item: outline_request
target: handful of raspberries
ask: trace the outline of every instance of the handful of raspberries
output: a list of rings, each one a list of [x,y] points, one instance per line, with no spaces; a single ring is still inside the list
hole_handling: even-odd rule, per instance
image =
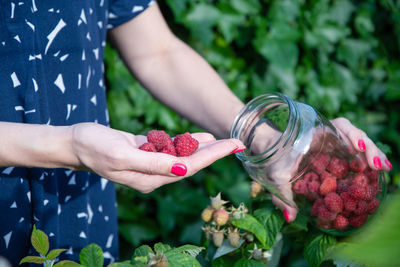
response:
[[[311,216],[317,217],[317,225],[322,228],[327,229],[336,229],[342,231],[348,230],[350,226],[355,227],[361,227],[367,220],[369,215],[373,214],[379,206],[380,201],[376,196],[379,192],[379,173],[369,168],[364,161],[359,158],[354,158],[351,162],[326,154],[320,154],[311,165],[311,171],[305,174],[303,179],[297,181],[293,186],[293,190],[298,194],[304,195],[313,205],[310,212]]]
[[[140,146],[139,149],[150,152],[159,152],[181,157],[185,156],[189,156],[195,152],[199,146],[199,142],[195,139],[187,132],[183,134],[177,135],[173,140],[165,131],[159,130],[152,130],[148,132],[147,137],[148,143],[145,143]]]

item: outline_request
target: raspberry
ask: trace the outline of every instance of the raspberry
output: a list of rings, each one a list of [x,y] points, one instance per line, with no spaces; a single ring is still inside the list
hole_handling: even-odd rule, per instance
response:
[[[355,210],[354,209],[354,214],[359,215],[367,213],[368,209],[368,204],[367,202],[363,200],[359,200],[357,203],[357,206]]]
[[[337,193],[342,194],[340,193],[346,192],[348,191],[349,185],[348,180],[346,179],[342,179],[337,181]]]
[[[213,232],[212,235],[213,242],[216,247],[220,247],[222,245],[224,238],[224,231],[215,231],[217,232]]]
[[[330,229],[332,228],[331,224],[332,225],[331,221],[319,220],[317,220],[317,226],[323,229]]]
[[[212,218],[212,217],[214,210],[212,207],[208,207],[204,209],[201,214],[201,217],[204,222],[209,222]]]
[[[367,186],[369,182],[367,176],[363,173],[357,173],[354,177],[354,178],[351,182],[352,185],[359,185],[363,187],[365,187]]]
[[[235,248],[238,248],[240,244],[240,236],[238,232],[236,231],[238,230],[231,232],[228,233],[227,238],[231,246]]]
[[[350,186],[348,191],[353,198],[356,199],[361,200],[359,199],[364,199],[365,195],[366,195],[366,191],[365,187],[364,187],[357,185],[354,185]]]
[[[357,205],[357,201],[351,197],[351,196],[348,192],[344,192],[339,195],[341,196],[344,206],[344,210],[349,211],[354,211],[356,209]]]
[[[322,183],[326,178],[336,179],[336,177],[335,177],[331,174],[328,172],[324,171],[321,175],[320,178]]]
[[[352,216],[352,211],[349,211],[345,210],[343,211],[342,211],[341,215],[347,218],[350,218],[348,217]]]
[[[327,169],[328,171],[339,179],[343,178],[349,171],[349,165],[347,161],[346,160],[335,157],[332,157],[332,158],[327,167]]]
[[[142,144],[139,148],[141,150],[142,150],[150,152],[157,152],[156,148],[155,148],[154,144],[150,143],[146,143]]]
[[[168,134],[164,131],[160,130],[161,131],[156,130],[152,130],[148,132],[147,137],[148,142],[154,144],[154,145],[158,152],[159,151],[165,146],[170,138]]]
[[[366,214],[363,214],[359,215],[351,216],[349,219],[350,224],[354,227],[359,227],[363,225],[366,221],[368,217],[368,215]]]
[[[312,201],[318,198],[319,194],[320,183],[317,181],[313,181],[307,184],[308,191],[309,190],[307,194],[306,195],[308,199]]]
[[[378,181],[379,175],[378,171],[368,168],[364,171],[365,175],[369,178],[370,183],[373,183]]]
[[[174,143],[176,151],[178,156],[188,156],[192,154],[197,150],[199,144],[200,143],[189,134],[191,133],[186,132],[186,133],[179,135],[177,135],[174,139]]]
[[[377,193],[379,191],[376,188],[370,185],[367,185],[366,188],[366,192],[364,198],[364,200],[369,201],[373,199]]]
[[[177,156],[176,150],[174,146],[171,141],[171,143],[164,146],[160,151],[161,153],[165,153],[173,156]]]
[[[330,159],[330,156],[327,154],[320,154],[314,161],[312,164],[312,170],[316,172],[318,174],[320,174],[324,172],[326,168],[329,163]]]
[[[322,206],[324,206],[324,202],[322,198],[318,198],[320,199],[317,199],[314,203],[310,212],[311,216],[318,216],[319,208]]]
[[[336,179],[330,178],[326,178],[322,183],[320,187],[320,191],[321,195],[326,195],[331,192],[335,192],[337,188],[337,184]]]
[[[253,198],[257,197],[263,190],[263,189],[262,185],[258,183],[253,181],[251,184],[250,195]]]
[[[342,229],[348,225],[349,224],[349,220],[344,216],[339,214],[336,218],[333,223],[333,228],[341,230]]]
[[[380,200],[376,198],[374,198],[369,202],[368,203],[368,212],[369,214],[373,214],[376,211],[380,204]]]
[[[354,171],[355,172],[363,172],[367,167],[367,163],[362,159],[358,157],[355,157],[349,164],[350,170]]]
[[[339,195],[336,193],[332,192],[328,194],[327,194],[324,199],[324,202],[327,208],[331,211],[339,213],[340,212],[343,210],[343,201]]]
[[[331,221],[335,219],[337,214],[338,213],[329,210],[325,205],[321,205],[318,210],[318,219],[322,221]]]
[[[224,225],[228,222],[229,218],[229,215],[227,211],[223,209],[217,209],[219,210],[215,210],[213,214],[213,219],[216,223],[216,224],[220,226]]]
[[[305,180],[299,180],[294,184],[293,189],[296,192],[294,193],[306,195],[308,192],[307,184]]]
[[[307,183],[309,183],[313,181],[318,181],[319,183],[319,177],[316,173],[312,172],[309,172],[305,174],[304,179]]]

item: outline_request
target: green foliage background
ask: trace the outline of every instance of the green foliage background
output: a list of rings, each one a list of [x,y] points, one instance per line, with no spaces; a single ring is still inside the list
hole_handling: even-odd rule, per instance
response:
[[[312,105],[330,119],[340,116],[348,118],[357,126],[362,129],[387,152],[394,168],[389,177],[389,192],[396,190],[400,184],[399,156],[400,152],[400,62],[399,58],[400,24],[399,1],[383,0],[354,1],[346,0],[329,1],[325,0],[301,1],[274,0],[167,0],[158,2],[165,17],[173,32],[201,54],[218,72],[236,95],[245,102],[265,92],[282,92],[296,100]],[[217,162],[189,179],[166,186],[146,195],[118,186],[120,230],[121,236],[121,258],[129,257],[134,248],[143,243],[165,242],[175,246],[186,243],[199,245],[201,241],[201,229],[200,212],[208,203],[210,195],[215,195],[221,191],[224,197],[237,205],[241,202],[248,202],[250,180],[238,160],[231,156]],[[109,113],[112,127],[139,134],[146,134],[149,129],[162,129],[172,135],[183,132],[201,130],[155,100],[131,76],[113,49],[107,46],[106,59]],[[294,245],[285,249],[286,257],[281,260],[286,264],[302,263],[301,250]]]

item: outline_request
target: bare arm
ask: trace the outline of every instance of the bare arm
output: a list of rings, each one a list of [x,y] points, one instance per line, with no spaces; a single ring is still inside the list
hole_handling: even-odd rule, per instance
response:
[[[244,105],[230,90],[219,76],[206,61],[187,45],[173,35],[163,18],[157,4],[153,4],[145,12],[134,19],[112,30],[110,34],[113,41],[119,51],[121,56],[130,70],[140,81],[152,95],[168,106],[198,125],[220,137],[227,137],[235,117]]]

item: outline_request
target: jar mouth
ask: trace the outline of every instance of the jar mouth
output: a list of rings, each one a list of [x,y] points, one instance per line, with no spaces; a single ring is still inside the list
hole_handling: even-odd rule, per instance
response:
[[[284,148],[292,137],[295,131],[295,126],[298,120],[298,111],[296,105],[290,98],[283,94],[277,93],[272,94],[264,94],[259,96],[248,102],[244,108],[237,115],[231,128],[230,137],[238,139],[242,141],[246,147],[244,151],[234,154],[242,161],[246,161],[252,163],[256,163],[272,157],[281,149]],[[265,123],[272,129],[279,132],[278,136],[274,138],[271,136],[269,141],[269,145],[261,151],[254,154],[251,150],[251,144],[253,140],[255,131],[260,123]],[[284,126],[282,123],[283,119],[278,118],[277,123],[281,124],[279,127],[269,119],[262,117],[270,111],[281,107],[287,108],[287,113],[284,118],[288,120]]]

